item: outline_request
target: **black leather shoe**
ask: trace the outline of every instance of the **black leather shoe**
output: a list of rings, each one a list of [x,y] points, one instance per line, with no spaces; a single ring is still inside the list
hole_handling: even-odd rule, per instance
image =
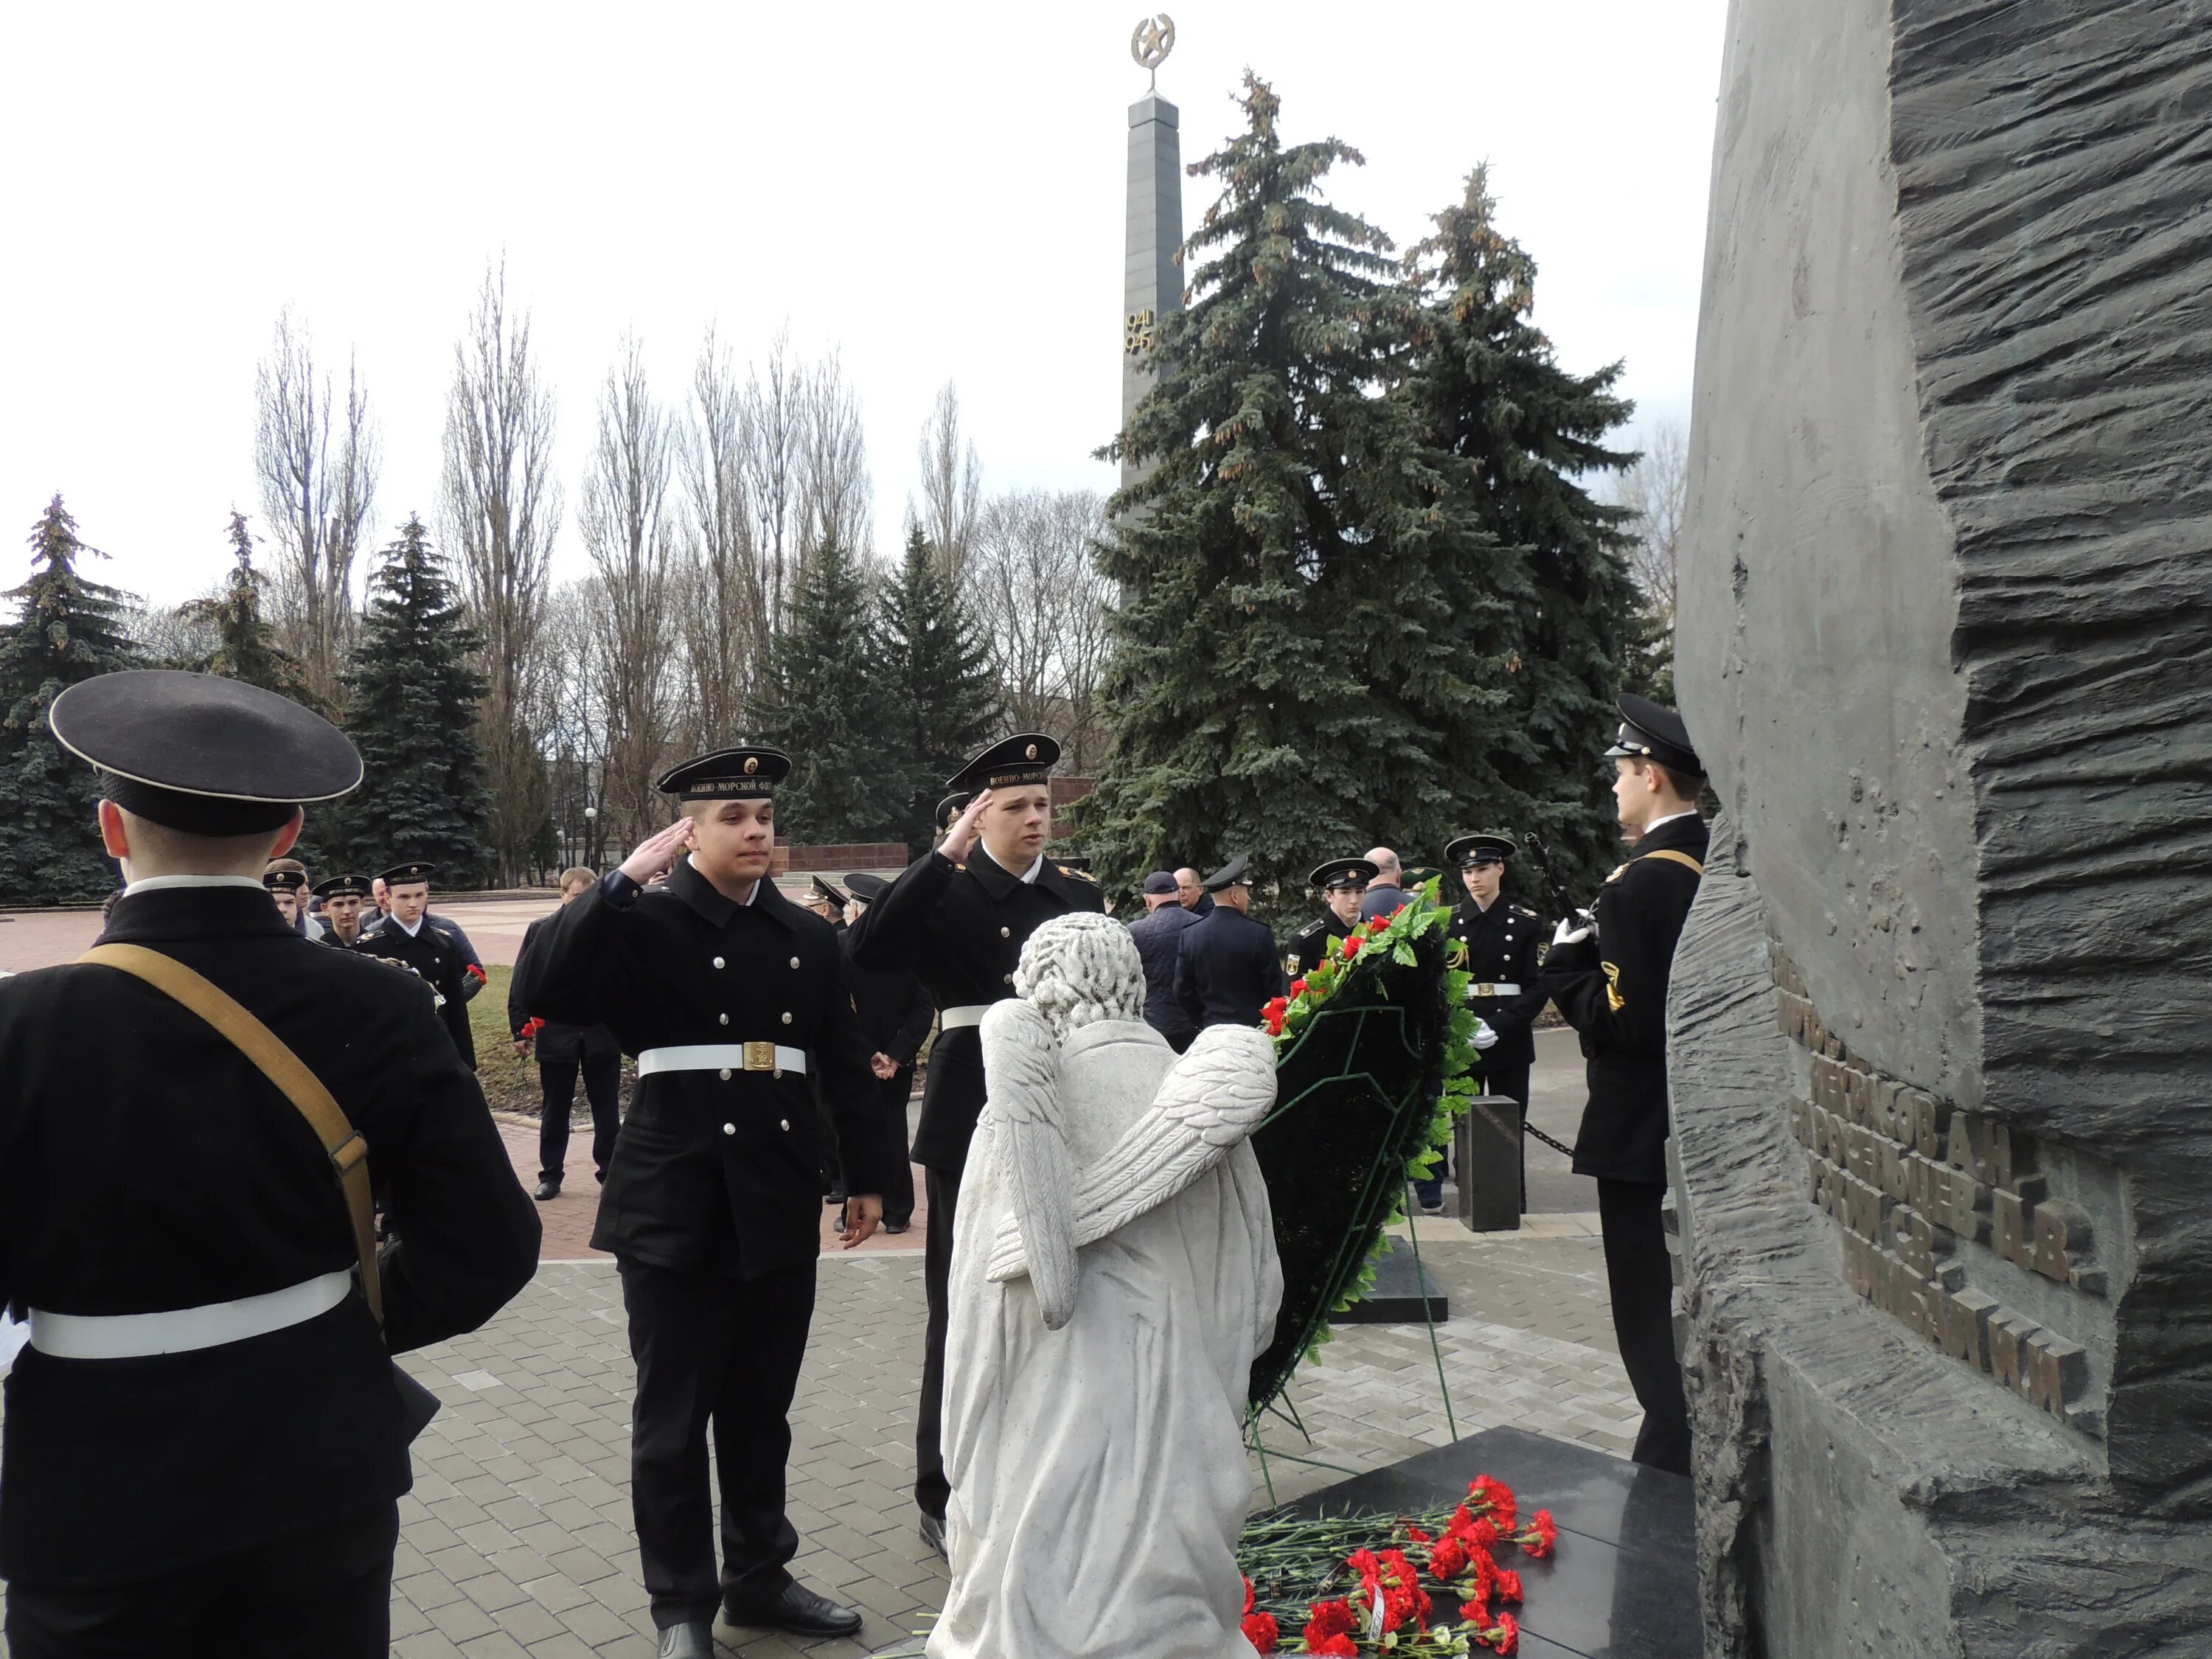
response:
[[[795,1583],[788,1583],[776,1597],[761,1601],[728,1599],[724,1609],[732,1625],[772,1629],[806,1637],[841,1637],[858,1634],[863,1622],[860,1613],[833,1602]]]
[[[547,1201],[557,1197],[561,1188],[561,1181],[554,1178],[541,1178],[535,1190],[534,1196],[539,1201]]]
[[[945,1522],[944,1517],[922,1511],[920,1522],[920,1535],[926,1547],[949,1563],[949,1552],[945,1534]]]
[[[715,1659],[710,1623],[700,1622],[670,1626],[660,1632],[656,1659]]]

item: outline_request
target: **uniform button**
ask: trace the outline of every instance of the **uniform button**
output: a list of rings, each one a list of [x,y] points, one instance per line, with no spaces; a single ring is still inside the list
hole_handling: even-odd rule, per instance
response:
[[[789,1132],[790,1125],[788,1120],[781,1120],[779,1126],[783,1132]]]
[[[1004,982],[1010,985],[1013,983],[1014,977],[1012,974],[1008,974],[1004,976]]]
[[[787,1025],[793,1024],[793,1015],[789,1012],[784,1012],[781,1016],[781,1023]]]
[[[722,1068],[720,1072],[720,1076],[722,1080],[730,1080],[732,1074],[731,1068]]]
[[[723,969],[726,964],[723,957],[717,956],[712,959],[712,966],[716,969]]]
[[[801,959],[794,955],[790,960],[789,965],[793,969],[799,969],[801,965]]]
[[[719,1021],[721,1025],[727,1026],[729,1023],[729,1015],[726,1012],[719,1015]]]
[[[1002,926],[1000,930],[1000,937],[1004,939],[1011,939],[1011,930],[1009,927]]]
[[[736,1133],[734,1123],[726,1122],[722,1127],[722,1130],[726,1136],[733,1136]]]

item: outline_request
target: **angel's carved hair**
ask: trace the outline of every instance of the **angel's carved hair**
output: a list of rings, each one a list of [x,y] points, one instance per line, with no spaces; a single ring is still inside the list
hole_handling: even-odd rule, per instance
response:
[[[1014,978],[1015,990],[1042,1012],[1061,1042],[1083,1026],[1103,1019],[1139,1020],[1143,1016],[1145,982],[1141,959],[1125,925],[1102,915],[1073,912],[1045,923],[1024,943]]]

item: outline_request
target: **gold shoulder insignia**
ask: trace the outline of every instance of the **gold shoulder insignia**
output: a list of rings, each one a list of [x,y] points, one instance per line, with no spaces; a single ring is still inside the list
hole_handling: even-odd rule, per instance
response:
[[[1614,868],[1607,878],[1606,885],[1620,879],[1630,866],[1629,862],[1625,862]]]
[[[1626,1006],[1626,999],[1619,993],[1618,985],[1620,971],[1617,965],[1611,963],[1602,963],[1601,966],[1607,979],[1607,994],[1610,1011],[1619,1013]]]
[[[956,862],[955,867],[957,872],[964,872],[966,868],[964,862]]]
[[[1063,864],[1055,866],[1062,875],[1079,878],[1097,885],[1097,878],[1085,872],[1073,868]]]

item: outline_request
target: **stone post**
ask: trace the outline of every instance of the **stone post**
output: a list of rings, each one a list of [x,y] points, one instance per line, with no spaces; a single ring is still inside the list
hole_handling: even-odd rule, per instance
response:
[[[1177,107],[1153,92],[1130,106],[1121,411],[1124,426],[1148,388],[1158,324],[1169,313],[1182,309],[1182,275],[1175,259],[1182,240],[1180,149]],[[1121,482],[1126,486],[1143,470],[1123,462]]]

